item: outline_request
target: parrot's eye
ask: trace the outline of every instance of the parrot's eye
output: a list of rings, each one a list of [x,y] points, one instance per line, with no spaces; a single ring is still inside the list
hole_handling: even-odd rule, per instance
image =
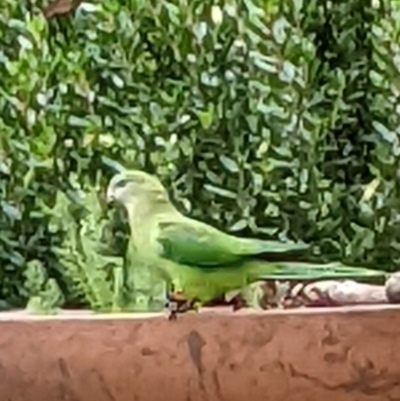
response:
[[[144,181],[142,177],[133,177],[135,178],[129,177],[131,178],[126,178],[122,179],[115,184],[115,187],[118,188],[123,188],[129,184],[131,184],[138,185],[143,184]]]
[[[126,185],[131,181],[127,179],[123,179],[119,181],[115,184],[116,189],[117,188],[122,188],[126,186]]]

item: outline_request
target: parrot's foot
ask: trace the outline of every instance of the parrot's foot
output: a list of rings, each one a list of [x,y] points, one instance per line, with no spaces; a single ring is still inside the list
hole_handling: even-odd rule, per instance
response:
[[[191,310],[198,310],[197,301],[190,301],[185,298],[182,294],[178,293],[173,293],[169,295],[169,298],[166,305],[170,313],[167,319],[171,321],[177,319],[177,315],[180,314],[185,313]]]
[[[234,312],[235,312],[242,309],[247,307],[247,304],[245,299],[240,294],[231,300],[232,307]]]

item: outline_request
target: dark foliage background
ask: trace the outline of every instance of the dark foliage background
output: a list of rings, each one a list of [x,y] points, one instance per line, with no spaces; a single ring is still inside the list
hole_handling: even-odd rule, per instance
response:
[[[399,154],[400,114],[399,44],[400,22],[398,2],[381,1],[374,4],[363,1],[286,0],[277,2],[257,0],[106,1],[96,4],[82,4],[72,15],[47,21],[38,9],[46,4],[5,0],[0,17],[0,294],[1,307],[31,305],[36,308],[82,305],[105,309],[116,303],[113,287],[118,269],[122,266],[123,245],[112,256],[105,251],[112,238],[103,199],[105,185],[119,163],[127,167],[137,167],[158,174],[170,189],[173,199],[182,210],[213,225],[238,234],[264,237],[300,239],[317,244],[326,257],[395,271],[399,263],[400,237]],[[127,232],[122,223],[117,235]]]

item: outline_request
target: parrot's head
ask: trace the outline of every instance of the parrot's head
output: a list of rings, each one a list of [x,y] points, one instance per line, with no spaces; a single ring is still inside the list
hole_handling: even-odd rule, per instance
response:
[[[127,170],[116,175],[111,179],[107,189],[107,202],[116,202],[125,205],[134,202],[143,201],[147,202],[153,199],[162,200],[168,200],[168,195],[166,190],[157,177],[151,175],[139,170]]]

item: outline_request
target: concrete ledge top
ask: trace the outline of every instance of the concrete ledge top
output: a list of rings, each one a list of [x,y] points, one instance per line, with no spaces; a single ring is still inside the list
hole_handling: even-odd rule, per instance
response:
[[[339,314],[380,313],[386,311],[400,311],[400,305],[385,304],[379,305],[362,305],[339,307],[307,307],[295,309],[273,309],[265,311],[260,311],[248,309],[244,309],[234,312],[228,307],[221,307],[205,308],[199,313],[191,312],[185,315],[179,315],[178,320],[184,319],[189,316],[208,317],[216,318],[221,316],[225,317],[229,316],[233,318],[255,316],[265,318],[272,316],[296,316],[300,315],[311,316],[326,314],[334,315]],[[0,321],[10,321],[75,320],[112,320],[127,319],[132,320],[134,319],[165,318],[167,313],[97,313],[87,310],[62,310],[58,315],[37,315],[29,313],[26,309],[0,312]]]

